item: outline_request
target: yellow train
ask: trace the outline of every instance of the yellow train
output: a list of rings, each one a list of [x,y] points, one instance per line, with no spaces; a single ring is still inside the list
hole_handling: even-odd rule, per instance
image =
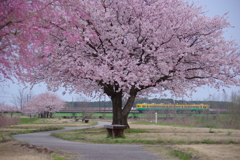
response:
[[[201,104],[186,104],[188,105],[182,104],[136,104],[136,110],[138,110],[140,112],[156,111],[160,113],[163,113],[176,111],[177,113],[181,113],[192,112],[199,113],[207,111],[209,111],[210,107],[209,105]]]

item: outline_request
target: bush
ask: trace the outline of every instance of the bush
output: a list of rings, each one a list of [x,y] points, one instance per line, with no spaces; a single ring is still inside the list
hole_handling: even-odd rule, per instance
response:
[[[10,125],[15,125],[19,124],[20,119],[18,117],[10,118],[8,116],[1,114],[0,117],[0,127],[6,127]]]

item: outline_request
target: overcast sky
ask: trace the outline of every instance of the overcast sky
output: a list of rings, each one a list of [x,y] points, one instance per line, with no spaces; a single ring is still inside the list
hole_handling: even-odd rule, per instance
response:
[[[228,16],[228,20],[234,28],[229,28],[225,31],[228,31],[223,35],[229,40],[235,39],[240,46],[240,10],[239,8],[240,4],[240,0],[187,0],[190,1],[196,2],[200,5],[204,6],[205,10],[209,12],[205,15],[212,17],[216,15],[222,15],[228,12],[229,12]],[[7,82],[8,85],[0,88],[0,102],[4,102],[11,105],[12,96],[17,94],[18,90],[23,88],[23,86],[18,84],[12,84],[11,82]],[[192,97],[190,98],[184,97],[184,99],[189,100],[203,100],[209,97],[209,95],[219,95],[223,92],[218,92],[217,90],[209,88],[210,87],[202,87],[197,89],[198,91],[199,92],[194,93]],[[47,92],[47,89],[44,84],[40,84],[35,86],[32,90],[32,92],[36,95]],[[73,94],[71,95],[67,94],[63,96],[61,93],[63,92],[63,89],[59,90],[61,91],[56,92],[63,100],[68,101],[76,100],[77,95]],[[227,92],[229,94],[233,91],[239,91],[240,87],[232,86],[234,87],[232,87],[228,89],[224,88]],[[94,99],[89,98],[89,100],[93,100]],[[169,98],[171,97],[169,94]],[[104,100],[103,97],[102,100]]]

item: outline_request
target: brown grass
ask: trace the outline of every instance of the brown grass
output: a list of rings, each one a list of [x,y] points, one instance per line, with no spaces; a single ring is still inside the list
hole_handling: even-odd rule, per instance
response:
[[[48,159],[50,160],[52,159],[50,154],[48,153],[40,153],[37,151],[36,150],[27,148],[28,147],[21,146],[19,142],[10,141],[5,143],[0,143],[0,159],[5,160],[40,160],[44,160]]]
[[[140,137],[144,137],[144,139],[152,140],[156,140],[160,138],[163,139],[182,140],[187,142],[194,141],[202,141],[206,139],[208,139],[216,141],[230,141],[232,140],[237,143],[240,143],[240,130],[226,129],[219,129],[199,128],[178,127],[168,126],[164,126],[152,124],[145,125],[139,124],[131,124],[131,128],[134,129],[145,129],[152,130],[151,133],[138,133],[139,138]],[[127,139],[128,138],[132,138],[130,139],[138,138],[134,135],[128,135]],[[214,132],[215,133],[210,133],[210,132]]]
[[[155,155],[159,157],[159,160],[163,160],[161,159],[168,160],[179,160],[179,158],[173,155],[172,154],[171,152],[173,151],[167,147],[163,146],[143,146],[142,148],[147,151],[152,152],[152,155]]]
[[[47,148],[47,147],[33,145],[25,143],[14,141],[7,141],[9,142],[1,143],[0,144],[0,159],[3,160],[53,160],[53,154],[57,154],[58,156],[63,157],[67,160],[71,160],[76,159],[77,156],[81,156],[80,155],[65,151]]]
[[[211,145],[202,144],[198,145],[177,145],[173,147],[176,148],[180,149],[184,151],[189,151],[189,150],[193,152],[193,153],[197,152],[201,154],[206,156],[202,158],[212,160],[238,160],[240,159],[240,155],[239,153],[240,149],[240,145],[229,144],[227,145],[217,145],[213,144]]]
[[[160,138],[162,139],[185,140],[192,140],[192,141],[196,140],[200,141],[204,139],[214,140],[218,141],[229,140],[240,143],[240,130],[224,129],[212,129],[212,131],[216,133],[209,133],[210,129],[208,128],[193,128],[181,127],[163,126],[154,124],[150,125],[135,124],[131,124],[131,128],[138,128],[152,130],[156,131],[158,133],[139,133],[138,136],[143,137],[147,139],[151,139],[151,140]],[[183,152],[187,152],[192,155],[198,157],[199,160],[233,160],[240,159],[240,144],[195,144],[187,145],[181,144],[183,145],[172,145],[171,148],[173,150],[177,149]],[[173,157],[168,158],[169,152],[166,147],[160,146],[146,146],[145,149],[152,152],[162,158],[165,159],[173,159]],[[164,155],[163,157],[160,155]]]

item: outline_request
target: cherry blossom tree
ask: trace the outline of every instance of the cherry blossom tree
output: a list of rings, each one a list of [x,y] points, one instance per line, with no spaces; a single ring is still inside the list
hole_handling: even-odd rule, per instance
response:
[[[12,80],[13,76],[14,77],[20,78],[19,75],[22,71],[20,67],[28,68],[30,61],[32,66],[36,60],[36,53],[41,52],[42,54],[40,57],[51,52],[52,46],[55,44],[47,44],[47,39],[51,36],[52,27],[57,27],[61,28],[61,25],[65,25],[64,19],[66,18],[70,21],[69,17],[66,17],[65,14],[70,14],[70,10],[66,7],[73,5],[79,6],[77,1],[60,0],[54,1],[56,0],[1,0],[0,5],[0,82],[4,82],[8,79]],[[83,10],[79,8],[79,13]]]
[[[0,112],[2,113],[7,112],[5,113],[10,113],[11,117],[12,117],[13,113],[19,112],[19,108],[12,106],[6,104],[2,102],[1,104],[0,102]]]
[[[13,114],[20,111],[20,109],[14,106],[7,106],[6,111],[8,114],[9,112],[12,118]]]
[[[165,91],[169,91],[176,96],[181,96],[187,94],[187,91],[196,91],[194,88],[206,85],[219,89],[231,85],[239,85],[239,56],[238,45],[233,41],[228,41],[223,37],[224,29],[231,26],[227,20],[226,15],[211,18],[206,16],[202,7],[195,4],[186,2],[182,0],[123,0],[119,1],[105,0],[94,0],[82,1],[74,0],[69,2],[63,1],[57,1],[58,6],[54,8],[50,7],[46,12],[51,14],[43,16],[42,21],[37,20],[34,24],[38,31],[44,35],[50,35],[42,39],[38,32],[31,32],[34,42],[26,45],[32,49],[28,51],[27,57],[23,54],[19,54],[18,58],[22,60],[22,70],[21,75],[25,81],[29,82],[33,85],[42,82],[47,83],[49,89],[55,91],[61,86],[65,87],[68,90],[89,95],[107,94],[112,101],[113,111],[113,124],[123,124],[128,125],[127,121],[127,117],[137,96],[147,96],[150,94],[165,94]],[[122,107],[122,98],[127,98],[126,104]],[[60,11],[52,15],[51,10]]]
[[[1,102],[0,105],[0,112],[1,114],[5,112],[6,110],[6,106],[4,102]]]
[[[0,104],[0,127],[3,127],[14,124],[14,125],[19,124],[19,117],[14,117],[14,118],[12,117],[13,113],[18,112],[19,112],[19,109],[13,106],[8,105],[3,102],[1,103]],[[10,113],[11,117],[10,119],[7,115],[1,113],[5,113],[3,112],[8,113]]]
[[[29,116],[31,118],[35,115],[39,113],[39,109],[37,108],[36,107],[34,101],[28,101],[30,102],[26,102],[23,106],[21,110],[21,113],[25,114]]]
[[[52,117],[52,114],[60,110],[65,107],[65,102],[58,97],[57,95],[50,93],[44,93],[35,97],[35,98],[28,102],[24,104],[24,106],[22,112],[26,114],[30,115],[30,117],[36,114],[36,113],[40,114],[42,118]]]
[[[11,79],[11,76],[15,76],[13,71],[17,63],[16,58],[16,53],[19,53],[21,49],[21,51],[26,50],[28,43],[31,38],[30,37],[31,31],[29,27],[28,20],[35,15],[30,11],[34,11],[34,10],[37,6],[33,7],[31,4],[31,1],[21,0],[2,0],[0,4],[0,82],[4,82],[7,79]],[[26,56],[29,53],[25,53]]]

